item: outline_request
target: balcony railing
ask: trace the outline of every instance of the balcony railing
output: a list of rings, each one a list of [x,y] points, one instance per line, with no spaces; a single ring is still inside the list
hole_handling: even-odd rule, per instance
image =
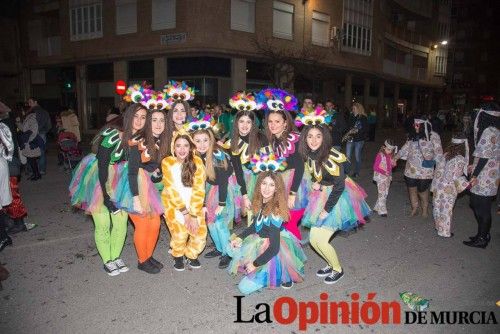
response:
[[[406,29],[402,27],[392,24],[390,21],[386,20],[385,25],[385,32],[399,39],[412,44],[428,47],[431,45],[431,39],[425,35],[412,30]]]
[[[416,13],[422,16],[428,17],[432,17],[432,9],[433,7],[432,0],[392,0],[397,3],[402,7],[414,13]]]
[[[390,60],[384,58],[383,65],[383,72],[394,76],[410,80],[427,81],[427,70],[424,68],[418,68],[406,65],[407,64],[400,64]]]

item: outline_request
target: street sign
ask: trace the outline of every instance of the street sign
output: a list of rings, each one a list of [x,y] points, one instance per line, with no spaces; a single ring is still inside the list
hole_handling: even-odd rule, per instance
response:
[[[121,80],[118,80],[115,85],[115,90],[118,95],[124,95],[127,89],[125,81]]]

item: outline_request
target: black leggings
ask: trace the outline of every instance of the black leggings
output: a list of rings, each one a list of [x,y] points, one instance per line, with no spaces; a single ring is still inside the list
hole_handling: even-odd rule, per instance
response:
[[[38,158],[27,158],[27,161],[32,171],[33,175],[34,176],[36,177],[40,176],[38,165]]]
[[[417,187],[417,191],[420,193],[424,192],[430,188],[432,181],[432,179],[418,179],[410,178],[405,176],[405,182],[406,180],[407,187],[411,188],[413,187]]]
[[[478,236],[482,237],[486,237],[490,230],[491,226],[492,219],[491,210],[494,196],[483,196],[472,193],[470,195],[470,205],[473,210],[476,220],[478,224]]]

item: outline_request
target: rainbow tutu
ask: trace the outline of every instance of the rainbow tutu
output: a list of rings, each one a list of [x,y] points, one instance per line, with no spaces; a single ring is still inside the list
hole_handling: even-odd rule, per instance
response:
[[[367,196],[366,192],[350,178],[346,177],[345,182],[345,188],[338,201],[325,219],[320,220],[319,216],[323,209],[333,188],[332,186],[323,186],[323,191],[311,191],[309,194],[309,202],[302,218],[302,225],[306,227],[321,227],[335,231],[339,230],[346,231],[356,228],[357,226],[366,222],[365,218],[369,216],[371,210],[365,199]]]
[[[257,179],[258,174],[253,173],[253,171],[243,166],[244,177],[247,191],[247,195],[250,200],[252,200],[255,187]]]
[[[283,283],[292,282],[302,282],[304,275],[304,263],[307,259],[305,254],[298,239],[285,230],[280,231],[280,248],[279,253],[268,262],[262,266],[258,267],[254,272],[246,276],[246,277],[263,286],[273,288],[278,287]],[[239,272],[244,273],[245,265],[252,262],[269,247],[269,239],[259,237],[256,233],[249,236],[244,239],[240,248],[232,249],[232,260],[228,269],[229,273],[235,275]]]
[[[308,203],[308,192],[310,181],[310,177],[308,177],[308,173],[304,173],[304,175],[299,186],[296,196],[295,201],[294,210],[302,209],[306,207]],[[295,170],[287,170],[283,172],[281,174],[285,185],[286,190],[286,194],[289,194],[292,184]]]
[[[72,179],[69,186],[69,191],[72,205],[86,211],[87,213],[91,214],[95,212],[100,212],[104,209],[103,200],[103,195],[98,175],[98,163],[95,154],[90,154],[85,157],[82,160],[74,169]],[[108,174],[108,182],[117,176],[118,170],[118,164],[109,165]]]
[[[165,211],[162,203],[160,193],[155,185],[151,180],[151,173],[147,172],[143,168],[139,168],[138,173],[138,182],[139,198],[143,211],[141,214],[150,215],[161,215]],[[112,182],[112,187],[113,191],[110,194],[111,199],[115,202],[116,207],[130,213],[135,213],[133,206],[133,197],[129,186],[128,169],[128,162],[119,165],[118,171]]]
[[[236,177],[233,173],[228,180],[228,185],[226,201],[226,205],[221,214],[221,219],[228,224],[232,221],[240,222],[241,218],[241,213],[242,199],[239,185],[237,183]],[[206,181],[206,200],[205,200],[207,211],[207,224],[215,222],[216,217],[215,212],[218,206],[219,200],[219,186],[210,184]]]

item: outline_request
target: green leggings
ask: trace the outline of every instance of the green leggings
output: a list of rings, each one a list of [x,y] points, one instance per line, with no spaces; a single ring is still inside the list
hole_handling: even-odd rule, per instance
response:
[[[328,265],[332,267],[336,271],[341,273],[342,269],[336,253],[334,248],[330,245],[329,240],[335,232],[325,228],[312,227],[310,234],[310,243],[313,248],[327,261]]]
[[[100,211],[92,214],[95,226],[95,240],[97,249],[104,263],[106,263],[112,260],[116,260],[120,255],[123,248],[127,232],[128,214],[122,210],[115,214],[111,214],[105,206]]]

